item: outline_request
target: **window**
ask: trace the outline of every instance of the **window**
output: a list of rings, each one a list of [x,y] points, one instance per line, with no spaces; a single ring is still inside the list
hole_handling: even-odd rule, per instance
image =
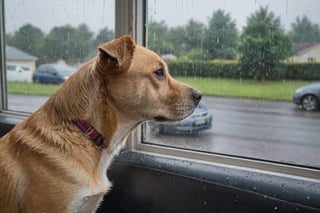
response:
[[[32,0],[23,2],[16,0],[2,0],[4,11],[5,34],[0,36],[7,57],[0,59],[10,66],[29,67],[32,71],[32,83],[10,79],[8,72],[3,65],[0,75],[1,85],[1,111],[13,113],[18,112],[34,112],[58,88],[60,83],[34,82],[35,70],[47,64],[62,64],[76,68],[96,53],[96,45],[126,33],[133,35],[139,44],[145,44],[160,55],[167,61],[171,74],[177,79],[187,83],[201,90],[204,96],[200,106],[188,120],[172,124],[147,123],[137,131],[129,142],[127,147],[140,151],[147,151],[231,165],[282,172],[310,177],[319,177],[320,147],[318,143],[320,124],[320,111],[310,112],[301,109],[291,101],[294,92],[298,87],[320,80],[318,62],[308,64],[305,55],[300,54],[307,50],[313,50],[312,54],[317,53],[320,35],[319,1],[311,0],[307,3],[296,0],[280,2],[276,0],[244,1],[240,4],[235,0],[224,1],[220,0],[181,0],[145,1],[127,1],[123,0],[111,1],[50,1]]]
[[[307,68],[307,62],[296,61],[286,62],[289,57],[298,58],[298,52],[294,48],[304,43],[316,45],[320,42],[319,16],[320,6],[319,1],[308,1],[308,3],[297,1],[286,1],[280,2],[275,0],[253,1],[242,1],[240,5],[237,0],[222,1],[218,0],[212,1],[203,0],[197,1],[157,1],[149,0],[147,10],[147,46],[158,53],[168,64],[171,74],[176,78],[201,90],[205,94],[200,106],[195,110],[194,114],[183,121],[174,123],[156,123],[150,122],[144,126],[142,147],[166,147],[164,153],[168,153],[172,149],[216,155],[218,157],[225,156],[270,163],[280,163],[284,165],[299,166],[320,169],[320,146],[318,142],[320,127],[320,116],[319,111],[309,112],[292,103],[292,96],[298,87],[320,80],[319,69],[319,63],[311,69]],[[295,73],[291,69],[307,69],[317,77],[311,78]]]
[[[5,44],[5,61],[7,65],[7,71],[3,73],[6,76],[5,89],[3,109],[11,111],[25,112],[30,113],[39,107],[59,86],[67,77],[67,73],[62,73],[64,77],[61,79],[57,79],[56,70],[51,66],[43,66],[47,69],[38,71],[52,73],[40,78],[35,78],[34,74],[37,69],[45,64],[50,64],[52,65],[59,64],[69,68],[65,69],[76,69],[83,63],[96,55],[98,45],[114,38],[114,24],[115,16],[113,0],[97,1],[78,1],[74,0],[68,1],[50,1],[32,0],[28,1],[8,0],[4,0]],[[15,72],[11,72],[9,68],[13,67],[28,68],[31,72],[19,71],[17,68]]]

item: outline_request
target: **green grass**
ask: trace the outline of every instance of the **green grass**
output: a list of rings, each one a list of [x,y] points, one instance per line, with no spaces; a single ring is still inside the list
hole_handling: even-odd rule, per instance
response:
[[[59,85],[42,84],[28,83],[8,82],[7,87],[8,93],[10,94],[14,94],[33,95],[40,95],[49,96],[51,95],[58,89]]]
[[[208,95],[222,96],[233,97],[239,97],[261,99],[278,100],[291,101],[294,90],[300,86],[311,83],[307,81],[266,81],[259,83],[254,80],[238,80],[224,79],[202,78],[178,77],[176,79],[186,83],[200,90],[203,94]]]
[[[305,81],[266,81],[259,83],[253,80],[241,80],[221,79],[193,77],[177,77],[177,79],[188,84],[193,86],[201,91],[206,95],[249,98],[262,99],[278,100],[291,101],[292,95],[295,89],[311,82]],[[8,93],[13,94],[36,95],[44,95],[48,96],[54,93],[58,89],[59,85],[36,84],[28,83],[18,83],[8,82]]]

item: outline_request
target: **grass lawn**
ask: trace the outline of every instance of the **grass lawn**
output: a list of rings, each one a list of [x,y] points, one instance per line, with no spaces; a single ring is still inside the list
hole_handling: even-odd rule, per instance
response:
[[[59,87],[59,85],[42,84],[30,83],[10,82],[8,82],[7,87],[8,93],[10,94],[14,94],[33,95],[40,95],[49,96],[53,94]]]
[[[261,99],[278,100],[291,101],[293,93],[295,89],[311,82],[305,81],[266,81],[259,83],[254,80],[239,80],[225,79],[203,78],[177,77],[176,79],[186,83],[193,86],[201,91],[206,95],[224,96],[233,97],[239,97]]]
[[[208,95],[236,97],[263,99],[280,100],[291,101],[292,95],[295,89],[300,86],[311,83],[307,81],[266,81],[259,83],[253,80],[241,80],[221,79],[193,77],[177,77],[176,79],[191,85],[196,88],[203,92],[203,94]],[[8,93],[13,94],[38,95],[43,95],[48,96],[54,93],[58,89],[59,85],[36,84],[30,83],[18,83],[8,82]]]

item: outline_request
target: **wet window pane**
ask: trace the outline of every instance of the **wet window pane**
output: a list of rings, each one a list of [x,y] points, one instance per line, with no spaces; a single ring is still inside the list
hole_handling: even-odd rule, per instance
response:
[[[83,1],[71,0],[66,1],[58,0],[53,1],[31,0],[19,1],[21,0],[5,0],[5,30],[6,34],[5,39],[6,45],[5,49],[6,59],[7,99],[7,109],[13,111],[32,112],[38,108],[71,74],[85,62],[96,55],[98,45],[114,38],[114,23],[115,17],[113,0],[93,1],[95,0]]]
[[[311,167],[320,168],[320,115],[319,111],[320,105],[320,2],[316,0],[306,1],[293,0],[289,1],[265,0],[258,1],[216,0],[202,0],[196,1],[168,0],[160,1],[150,0],[147,9],[147,46],[159,54],[167,63],[173,77],[197,88],[203,92],[204,96],[199,106],[191,116],[182,121],[173,123],[160,123],[150,122],[144,126],[144,143],[240,157]]]

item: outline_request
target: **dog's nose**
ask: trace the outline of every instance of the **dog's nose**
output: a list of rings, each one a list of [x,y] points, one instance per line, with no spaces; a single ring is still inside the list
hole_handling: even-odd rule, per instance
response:
[[[198,104],[200,101],[202,97],[202,94],[199,90],[192,88],[192,94],[195,104]]]

